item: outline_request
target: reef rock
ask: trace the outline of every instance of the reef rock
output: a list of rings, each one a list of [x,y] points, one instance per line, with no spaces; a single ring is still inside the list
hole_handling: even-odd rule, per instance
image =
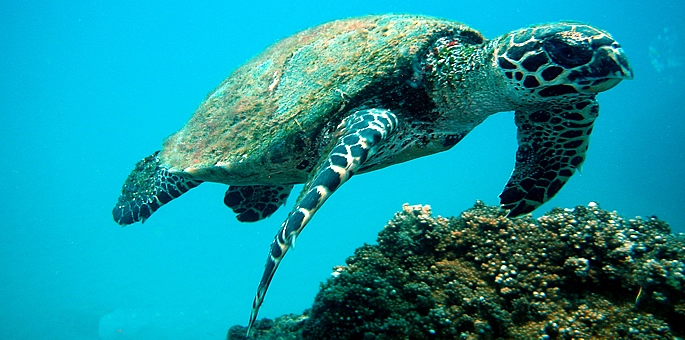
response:
[[[346,261],[348,265],[336,267],[332,277],[323,283],[312,308],[302,315],[281,317],[275,321],[264,319],[256,323],[254,337],[260,339],[554,339],[605,338],[638,339],[671,339],[685,335],[685,235],[672,235],[668,224],[655,218],[624,219],[615,213],[603,210],[595,203],[570,209],[556,208],[540,218],[507,219],[503,210],[477,202],[474,207],[453,218],[433,217],[429,206],[404,206],[380,233],[377,245],[363,245]],[[233,326],[227,339],[245,338],[245,327]]]

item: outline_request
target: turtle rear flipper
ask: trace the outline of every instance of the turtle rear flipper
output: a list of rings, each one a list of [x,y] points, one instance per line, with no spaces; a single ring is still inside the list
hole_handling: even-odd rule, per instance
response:
[[[224,201],[225,205],[232,209],[234,213],[239,214],[235,217],[241,222],[255,222],[266,218],[273,214],[280,206],[284,204],[294,185],[261,185],[241,186],[231,185],[225,194]]]
[[[530,112],[520,110],[515,112],[515,119],[518,130],[517,134],[519,146],[517,151],[515,168],[500,197],[503,209],[510,209],[508,217],[516,217],[531,212],[554,196],[581,165],[585,158],[594,121],[598,115],[599,107],[595,99],[592,97]]]
[[[161,206],[178,197],[190,189],[202,183],[202,181],[191,179],[171,172],[160,165],[157,157],[158,151],[152,155],[143,159],[136,164],[134,169],[129,175],[123,185],[121,194],[112,212],[114,220],[121,225],[126,225],[145,220]]]

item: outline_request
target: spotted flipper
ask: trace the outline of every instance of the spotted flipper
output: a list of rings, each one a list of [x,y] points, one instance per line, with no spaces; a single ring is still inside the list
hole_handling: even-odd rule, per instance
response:
[[[114,220],[121,225],[126,225],[145,220],[161,206],[178,197],[195,186],[199,185],[202,181],[190,179],[171,172],[159,165],[159,161],[157,157],[158,151],[152,155],[143,159],[136,164],[134,169],[129,175],[123,185],[121,194],[112,212]]]
[[[232,209],[234,213],[238,213],[237,218],[240,222],[255,222],[266,218],[273,214],[280,206],[284,204],[292,189],[293,185],[263,185],[241,186],[231,185],[225,194],[224,201],[225,205]]]
[[[368,109],[357,112],[341,124],[342,130],[342,135],[330,153],[320,166],[315,175],[310,178],[292,211],[284,222],[271,245],[264,272],[255,297],[248,327],[248,337],[271,280],[280,262],[299,234],[315,213],[330,195],[353,175],[364,163],[368,159],[373,156],[378,147],[392,134],[398,123],[396,116],[388,110]]]
[[[500,196],[502,208],[510,210],[508,217],[516,217],[530,212],[553,197],[569,179],[584,161],[594,121],[598,115],[599,107],[594,97],[530,112],[518,111],[514,114],[518,132],[518,146],[515,168],[508,183]]]

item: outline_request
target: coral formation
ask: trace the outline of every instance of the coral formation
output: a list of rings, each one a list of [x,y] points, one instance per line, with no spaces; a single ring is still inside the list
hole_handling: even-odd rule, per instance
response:
[[[570,209],[556,208],[538,219],[527,216],[517,219],[507,219],[503,210],[477,202],[475,206],[455,218],[433,217],[429,206],[404,206],[380,233],[377,245],[363,245],[346,261],[348,265],[336,267],[332,277],[323,284],[311,309],[298,318],[288,317],[288,329],[274,327],[277,322],[263,320],[256,324],[255,338],[270,339],[280,336],[296,339],[570,339],[589,338],[668,339],[685,335],[685,236],[671,234],[668,224],[655,218],[624,219],[613,212],[602,210],[595,203]],[[243,327],[233,326],[228,339],[233,339],[245,334]]]
[[[262,340],[297,340],[302,339],[301,333],[304,322],[307,318],[307,311],[301,315],[292,314],[280,316],[274,320],[265,318],[257,321],[254,326],[252,338],[256,338]],[[234,326],[230,328],[226,340],[245,340],[247,327],[238,326]]]

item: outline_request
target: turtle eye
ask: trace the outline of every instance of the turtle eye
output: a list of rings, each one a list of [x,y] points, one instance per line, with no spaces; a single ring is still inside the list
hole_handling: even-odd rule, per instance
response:
[[[548,38],[543,42],[543,46],[554,62],[563,67],[567,68],[571,68],[586,64],[592,60],[593,52],[590,47],[582,42],[557,36],[553,36]]]

